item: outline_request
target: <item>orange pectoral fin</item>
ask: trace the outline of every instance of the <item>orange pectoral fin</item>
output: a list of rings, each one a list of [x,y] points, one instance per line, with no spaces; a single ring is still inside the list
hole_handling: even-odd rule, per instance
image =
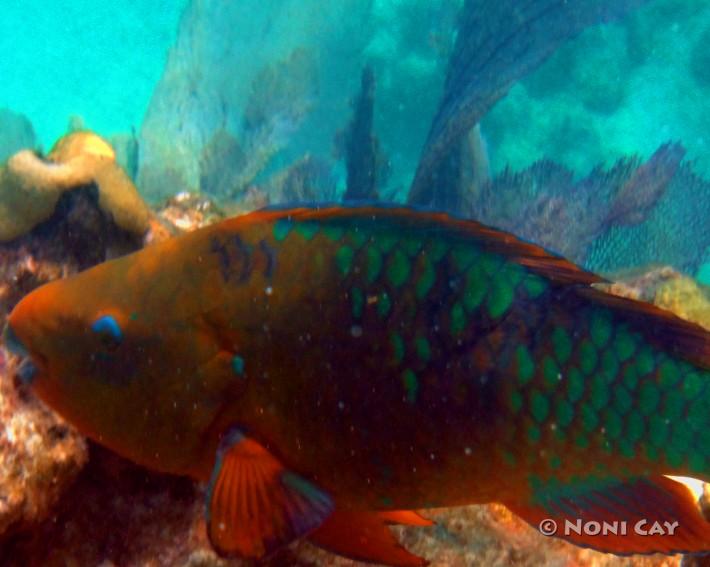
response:
[[[710,553],[710,522],[705,520],[690,490],[682,484],[663,476],[638,478],[586,491],[566,491],[556,496],[549,494],[537,505],[529,504],[505,503],[510,509],[546,535],[554,535],[570,541],[578,545],[616,554],[683,553]],[[603,532],[597,534],[597,524]]]
[[[399,511],[385,511],[377,512],[376,515],[386,522],[392,524],[423,527],[428,527],[436,524],[435,522],[422,516],[418,512],[406,510],[401,510]]]
[[[368,512],[336,511],[314,532],[309,536],[310,540],[318,546],[340,555],[356,560],[378,563],[394,567],[420,567],[428,565],[428,561],[409,552],[399,543],[387,525],[393,523],[422,526],[434,524],[413,512],[406,511],[388,512]]]
[[[261,559],[280,548],[305,535],[322,524],[334,509],[330,498],[313,484],[296,474],[289,471],[266,449],[258,443],[233,429],[222,442],[207,494],[207,530],[212,545],[221,555],[255,559]]]

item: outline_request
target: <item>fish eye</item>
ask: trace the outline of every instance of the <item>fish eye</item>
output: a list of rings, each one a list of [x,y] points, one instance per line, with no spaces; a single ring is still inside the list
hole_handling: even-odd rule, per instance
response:
[[[118,347],[122,341],[123,337],[123,334],[119,324],[113,316],[109,315],[104,315],[97,318],[91,325],[91,330],[98,335],[99,339],[104,347],[108,349],[114,349]]]

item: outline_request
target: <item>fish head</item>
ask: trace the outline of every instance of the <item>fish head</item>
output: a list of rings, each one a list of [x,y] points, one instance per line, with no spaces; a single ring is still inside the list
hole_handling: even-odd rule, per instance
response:
[[[21,380],[29,385],[51,406],[72,421],[87,422],[96,420],[90,412],[107,412],[107,407],[97,408],[96,402],[110,398],[113,405],[123,405],[123,397],[136,392],[130,386],[140,371],[139,359],[150,357],[149,344],[124,309],[108,300],[101,291],[111,289],[104,286],[100,272],[90,279],[85,274],[49,283],[31,292],[18,303],[9,316],[3,334],[4,342],[8,350],[24,358],[18,366],[17,374]]]
[[[4,341],[8,350],[26,358],[18,367],[17,374],[46,403],[86,435],[137,462],[151,466],[155,455],[163,457],[172,450],[178,459],[178,448],[188,454],[188,447],[214,417],[218,395],[210,397],[203,389],[212,386],[200,371],[199,357],[208,358],[203,344],[193,338],[190,325],[174,324],[175,299],[155,292],[155,282],[148,278],[141,284],[127,280],[128,264],[121,259],[100,265],[75,276],[47,284],[33,291],[19,302],[9,316],[4,333]]]

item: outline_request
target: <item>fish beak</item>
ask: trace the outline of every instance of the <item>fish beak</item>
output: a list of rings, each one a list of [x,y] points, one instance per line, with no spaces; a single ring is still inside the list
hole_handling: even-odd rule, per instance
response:
[[[9,323],[7,323],[2,334],[2,339],[7,350],[13,354],[23,357],[28,357],[29,353],[26,348],[16,335]]]
[[[6,348],[11,353],[23,358],[16,370],[16,374],[24,384],[30,384],[37,374],[38,370],[29,357],[29,352],[17,336],[8,322],[2,332],[2,338]]]

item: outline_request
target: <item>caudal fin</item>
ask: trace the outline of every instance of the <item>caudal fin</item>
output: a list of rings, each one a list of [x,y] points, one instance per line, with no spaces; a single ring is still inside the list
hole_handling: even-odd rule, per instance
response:
[[[710,553],[710,523],[704,518],[692,493],[685,485],[663,476],[640,478],[587,490],[571,491],[564,495],[547,494],[544,498],[535,498],[536,502],[526,503],[505,503],[509,508],[545,535],[559,537],[581,546],[618,554],[683,553]]]

